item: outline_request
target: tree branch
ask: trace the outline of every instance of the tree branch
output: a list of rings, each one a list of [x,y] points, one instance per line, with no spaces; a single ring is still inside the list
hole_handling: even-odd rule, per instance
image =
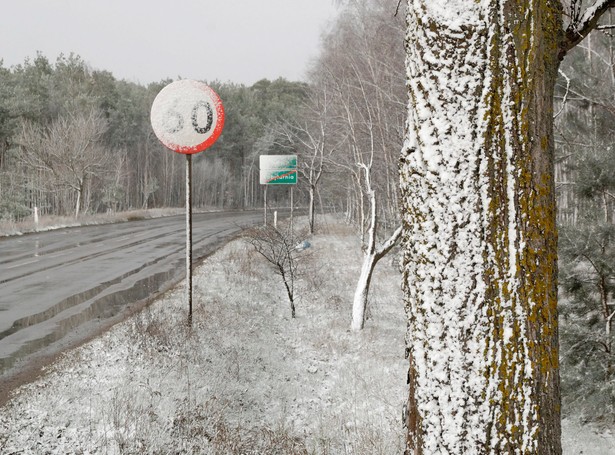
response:
[[[559,73],[566,81],[566,90],[563,97],[561,107],[560,105],[560,109],[553,117],[554,119],[558,117],[561,114],[565,107],[570,89],[570,78],[560,69],[559,68]]]
[[[378,260],[385,256],[393,247],[401,236],[404,227],[400,225],[389,238],[387,241],[382,244],[376,253],[376,259]]]
[[[577,15],[573,15],[572,20],[566,31],[563,40],[560,42],[559,57],[561,61],[568,51],[581,42],[591,31],[597,27],[598,22],[604,13],[609,9],[615,6],[615,0],[596,0],[592,6],[588,7],[579,19]]]

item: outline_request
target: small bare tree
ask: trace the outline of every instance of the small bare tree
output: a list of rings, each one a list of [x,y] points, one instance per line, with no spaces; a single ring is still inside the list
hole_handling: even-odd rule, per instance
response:
[[[361,270],[361,274],[356,288],[353,302],[352,319],[351,328],[355,331],[364,329],[366,311],[368,302],[368,295],[372,276],[377,262],[385,256],[395,245],[401,236],[402,230],[402,226],[397,227],[388,239],[378,247],[377,242],[377,232],[378,222],[376,198],[376,193],[371,183],[371,166],[363,165],[365,186],[369,202],[370,211],[369,226],[367,233],[367,242],[363,244],[363,264]]]
[[[290,227],[282,230],[269,225],[255,228],[247,232],[245,238],[273,267],[274,272],[282,278],[288,297],[290,305],[292,318],[296,318],[295,297],[295,283],[298,277],[298,258],[301,248],[297,247],[296,242],[296,237]]]
[[[346,169],[353,176],[359,199],[358,205],[360,217],[359,222],[361,245],[363,253],[363,263],[353,302],[351,329],[357,331],[364,328],[370,282],[377,262],[391,250],[401,236],[402,226],[397,227],[391,236],[381,245],[377,246],[377,235],[379,224],[377,201],[377,190],[374,184],[377,163],[388,151],[385,145],[378,140],[380,136],[379,125],[380,106],[371,102],[367,85],[361,78],[359,70],[353,65],[351,65],[356,76],[358,90],[354,97],[347,99],[340,95],[340,101],[347,130],[347,141],[354,164],[334,163],[339,167]],[[348,89],[349,81],[341,81],[338,87],[341,94]]]
[[[323,87],[313,86],[308,93],[308,97],[302,108],[300,118],[281,124],[276,132],[299,156],[298,163],[298,171],[300,175],[302,185],[307,185],[308,195],[308,221],[309,233],[313,234],[315,230],[315,203],[319,185],[327,166],[327,162],[337,145],[330,144],[329,135],[331,114],[329,110],[332,101],[332,97],[327,86],[322,83]]]

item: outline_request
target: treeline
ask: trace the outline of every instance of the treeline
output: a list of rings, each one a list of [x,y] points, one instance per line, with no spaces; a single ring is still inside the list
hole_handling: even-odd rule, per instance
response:
[[[615,38],[610,30],[593,31],[565,60],[561,70],[556,95],[556,167],[556,182],[558,193],[559,246],[560,260],[559,281],[561,288],[559,303],[561,335],[562,389],[565,413],[573,412],[586,421],[614,422],[615,418],[615,349],[613,343],[613,325],[615,317]]]
[[[220,94],[226,111],[225,130],[214,146],[193,158],[194,206],[239,209],[263,206],[263,193],[258,176],[258,155],[289,153],[299,154],[300,179],[295,192],[295,203],[316,210],[343,212],[364,236],[374,213],[389,231],[397,222],[397,157],[402,142],[406,106],[403,41],[404,17],[393,15],[395,4],[390,0],[346,4],[338,20],[324,36],[321,54],[313,63],[306,82],[262,80],[251,86],[206,80]],[[117,79],[109,72],[91,68],[77,55],[62,56],[52,63],[41,54],[9,69],[0,64],[0,218],[19,219],[30,215],[36,206],[42,214],[74,215],[157,207],[175,207],[184,205],[184,158],[164,149],[151,130],[149,115],[152,100],[170,80],[144,85]],[[288,205],[288,188],[271,188],[267,200],[273,205]]]
[[[151,103],[157,94],[169,81],[162,81],[145,86],[115,78],[110,72],[91,69],[78,55],[60,56],[54,64],[41,54],[11,68],[0,67],[0,217],[17,219],[29,215],[35,206],[44,214],[74,215],[141,208],[183,206],[183,158],[164,148],[153,135],[149,117]],[[293,117],[308,93],[307,84],[279,79],[275,81],[262,80],[249,87],[238,84],[211,82],[224,101],[227,119],[223,136],[211,149],[196,156],[194,162],[194,205],[224,208],[254,207],[261,199],[258,183],[258,153],[277,153],[278,146],[267,139],[272,124]]]

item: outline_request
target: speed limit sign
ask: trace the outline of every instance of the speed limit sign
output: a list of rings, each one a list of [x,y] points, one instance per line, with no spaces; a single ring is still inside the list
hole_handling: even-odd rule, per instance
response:
[[[208,148],[217,140],[221,133],[224,125],[224,111],[222,103],[218,95],[208,86],[201,82],[190,80],[179,80],[168,85],[161,90],[153,102],[150,115],[152,127],[159,140],[168,148],[178,153],[185,154],[186,158],[186,297],[188,304],[188,325],[192,326],[192,155]]]
[[[192,80],[179,80],[168,85],[161,90],[154,100],[151,110],[151,122],[153,130],[160,141],[168,148],[176,152],[184,154],[192,154],[200,152],[208,148],[217,140],[221,133],[224,125],[224,110],[221,100],[214,90],[204,83]]]

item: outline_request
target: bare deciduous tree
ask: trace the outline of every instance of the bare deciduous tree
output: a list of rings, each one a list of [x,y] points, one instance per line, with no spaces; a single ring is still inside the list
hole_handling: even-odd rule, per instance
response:
[[[298,153],[298,169],[301,185],[307,185],[308,191],[308,223],[310,235],[314,233],[315,227],[315,204],[317,191],[331,155],[335,149],[329,136],[333,136],[330,131],[331,113],[331,96],[327,87],[313,87],[308,93],[308,100],[303,104],[301,112],[295,122],[286,122],[280,127],[278,134],[284,137],[286,143]]]
[[[20,133],[18,140],[21,152],[20,158],[25,165],[34,170],[42,172],[51,177],[50,184],[68,188],[75,193],[74,216],[78,216],[84,203],[83,199],[88,179],[106,172],[109,164],[109,157],[107,152],[101,144],[107,125],[103,115],[99,111],[91,110],[85,113],[80,112],[59,117],[47,128],[28,121],[22,122]]]
[[[323,52],[312,72],[313,87],[328,96],[326,137],[329,144],[336,144],[326,162],[329,171],[323,178],[322,186],[339,198],[346,195],[345,208],[347,220],[357,225],[363,257],[363,261],[353,303],[352,328],[356,330],[363,328],[371,277],[377,261],[393,247],[399,235],[398,204],[398,190],[397,153],[401,147],[406,106],[404,86],[403,51],[402,43],[404,32],[403,21],[393,15],[395,3],[390,0],[372,0],[365,2],[351,2],[346,5],[334,30],[325,38]],[[378,247],[378,236],[390,231],[394,234]]]

